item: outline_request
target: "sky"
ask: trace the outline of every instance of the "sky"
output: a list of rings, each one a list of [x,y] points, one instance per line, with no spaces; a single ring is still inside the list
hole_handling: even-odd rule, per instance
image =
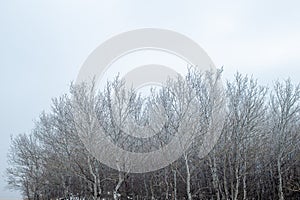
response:
[[[20,133],[29,133],[41,112],[50,110],[51,99],[67,92],[71,82],[75,80],[82,64],[91,52],[104,41],[117,34],[127,31],[142,28],[158,28],[172,30],[183,34],[195,41],[207,52],[217,67],[224,67],[223,79],[231,79],[236,71],[256,77],[261,84],[270,85],[276,80],[291,77],[294,82],[300,82],[300,1],[255,0],[239,1],[163,0],[151,0],[147,1],[137,0],[63,0],[8,0],[0,0],[0,132],[1,136],[0,145],[0,200],[20,199],[19,193],[5,189],[4,171],[7,166],[6,157],[10,142],[10,135],[14,136]]]

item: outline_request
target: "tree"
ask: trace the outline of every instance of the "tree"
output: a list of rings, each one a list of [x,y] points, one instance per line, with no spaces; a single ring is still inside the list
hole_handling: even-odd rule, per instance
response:
[[[293,86],[290,79],[287,79],[284,83],[276,82],[274,87],[274,91],[271,95],[271,125],[271,129],[273,140],[274,147],[274,151],[276,158],[277,169],[279,185],[278,183],[278,195],[280,200],[284,200],[283,183],[282,173],[283,173],[282,165],[287,158],[289,156],[298,150],[299,152],[300,140],[299,132],[295,129],[295,125],[299,123],[300,105],[300,85]]]
[[[188,71],[187,76],[169,80],[160,90],[152,90],[151,95],[143,98],[131,88],[126,88],[124,81],[117,78],[108,84],[104,91],[96,91],[95,83],[76,85],[71,85],[69,93],[53,100],[51,111],[40,115],[31,133],[18,135],[12,138],[8,159],[7,180],[10,188],[20,190],[28,200],[61,199],[145,199],[216,199],[220,200],[253,199],[295,199],[299,197],[300,163],[300,86],[292,84],[290,80],[283,82],[276,82],[273,90],[260,86],[256,80],[237,73],[234,80],[226,84],[223,94],[220,84],[221,71],[202,73],[192,68]],[[115,152],[108,152],[98,146],[99,136],[109,140],[113,144],[129,152],[145,153],[161,149],[177,137],[179,139],[171,153],[183,152],[182,156],[171,163],[167,153],[162,157],[169,165],[161,169],[142,174],[132,173],[135,166],[129,164],[130,156],[118,161]],[[96,150],[104,150],[115,165],[113,169],[101,163]],[[148,157],[146,156],[138,165],[144,167]],[[150,137],[138,137],[140,133],[146,134]],[[221,132],[220,138],[215,134]]]

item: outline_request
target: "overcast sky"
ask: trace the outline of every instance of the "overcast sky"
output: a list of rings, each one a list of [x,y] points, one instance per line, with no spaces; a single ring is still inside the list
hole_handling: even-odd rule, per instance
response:
[[[100,44],[112,36],[122,32],[140,28],[160,28],[173,30],[182,33],[197,42],[209,55],[217,67],[224,66],[224,78],[231,78],[236,71],[252,74],[264,84],[272,84],[272,80],[289,76],[296,82],[300,82],[300,1],[253,0],[245,1],[202,1],[150,0],[146,1],[136,0],[103,1],[99,0],[1,0],[0,9],[0,114],[0,171],[2,176],[6,167],[6,156],[10,141],[10,136],[25,132],[29,133],[33,126],[33,122],[43,110],[49,110],[52,98],[67,92],[71,81],[75,80],[81,65],[90,53]],[[0,177],[0,200],[21,198],[18,193],[5,190],[5,180]]]

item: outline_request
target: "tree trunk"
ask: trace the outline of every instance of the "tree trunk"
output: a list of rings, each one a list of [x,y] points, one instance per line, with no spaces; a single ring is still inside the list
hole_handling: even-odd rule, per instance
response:
[[[224,158],[223,171],[223,180],[224,188],[225,198],[223,199],[229,199],[229,196],[228,187],[226,173],[226,161],[227,157]]]
[[[165,191],[166,195],[165,198],[166,200],[169,199],[169,186],[167,172],[167,167],[165,170],[165,181],[164,179],[166,186],[166,193]]]
[[[238,165],[237,164],[235,171],[236,184],[235,185],[234,200],[237,200],[238,199],[239,187],[240,180],[239,173]]]
[[[282,177],[281,166],[281,162],[280,158],[281,160],[280,156],[277,160],[277,167],[279,180],[278,191],[279,200],[284,200],[283,188]]]
[[[174,185],[174,200],[177,200],[177,175],[176,170],[173,170]]]
[[[247,179],[246,175],[247,177],[246,172],[247,171],[244,171],[243,178],[243,200],[246,200],[247,198],[247,189],[246,180]],[[246,170],[247,165],[247,161],[245,159],[244,164],[244,170]]]
[[[97,200],[98,195],[97,186],[97,177],[93,170],[91,160],[89,156],[88,155],[88,160],[89,170],[92,176],[94,181],[93,181],[92,185],[93,183],[92,189],[93,187],[93,196],[95,200]]]
[[[215,156],[215,152],[214,151],[211,159],[209,156],[210,169],[212,174],[213,182],[213,186],[217,196],[217,200],[220,200],[219,184],[219,181],[217,173],[216,160]]]
[[[247,198],[247,193],[246,180],[246,174],[244,174],[243,179],[243,200],[246,200]]]
[[[118,200],[120,196],[120,194],[118,192],[124,180],[123,176],[122,178],[122,173],[123,172],[119,171],[118,182],[114,190],[114,195],[113,193],[114,199],[114,200]]]
[[[188,200],[192,200],[191,187],[191,177],[189,165],[188,160],[188,158],[186,154],[184,157],[185,158],[186,172],[187,172],[186,183],[187,184],[186,189]]]

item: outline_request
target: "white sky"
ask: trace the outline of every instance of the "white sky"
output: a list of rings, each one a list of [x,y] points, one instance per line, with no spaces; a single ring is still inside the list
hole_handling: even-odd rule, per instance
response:
[[[212,59],[217,67],[224,66],[224,78],[230,78],[237,70],[243,73],[252,74],[264,84],[272,84],[273,80],[290,76],[295,82],[300,82],[300,1],[251,0],[247,1],[202,1],[150,0],[146,1],[138,0],[103,1],[99,0],[11,0],[7,1],[1,0],[0,7],[0,122],[0,173],[3,174],[6,167],[6,156],[11,135],[30,131],[33,126],[33,122],[42,110],[49,110],[51,103],[51,98],[56,97],[67,91],[71,81],[75,80],[80,67],[91,51],[108,38],[119,33],[139,28],[162,28],[177,31],[189,37],[198,43],[208,54]],[[0,199],[17,199],[21,197],[15,192],[10,192],[4,189],[6,184],[3,178],[0,178]]]

